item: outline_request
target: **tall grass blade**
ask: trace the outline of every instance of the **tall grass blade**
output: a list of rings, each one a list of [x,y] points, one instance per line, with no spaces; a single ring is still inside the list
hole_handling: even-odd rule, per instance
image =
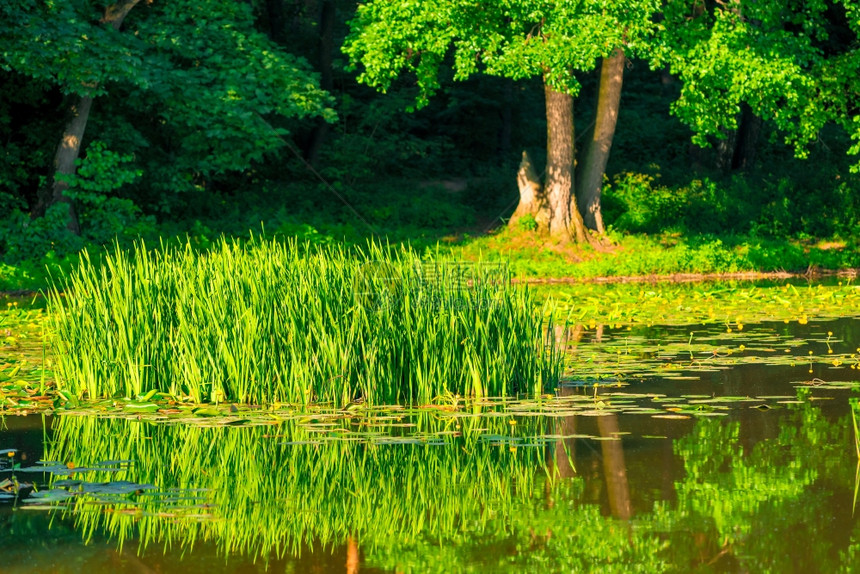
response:
[[[95,266],[85,251],[76,270],[59,280],[50,297],[50,342],[55,355],[58,386],[81,397],[139,396],[154,390],[196,402],[295,403],[325,402],[343,406],[359,398],[371,403],[427,403],[442,395],[501,396],[550,390],[559,377],[562,361],[543,311],[537,311],[530,291],[512,285],[506,268],[479,264],[423,261],[408,250],[371,243],[361,250],[254,239],[250,243],[222,240],[208,252],[197,253],[189,244],[148,250],[142,242],[129,252],[116,249]]]

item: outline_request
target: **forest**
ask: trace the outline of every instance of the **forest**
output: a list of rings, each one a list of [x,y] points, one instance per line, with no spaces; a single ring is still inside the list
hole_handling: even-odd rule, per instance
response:
[[[294,237],[310,243],[360,245],[375,238],[465,258],[504,257],[521,276],[575,277],[752,271],[802,271],[857,267],[860,75],[860,6],[852,0],[798,2],[692,1],[581,2],[444,0],[351,2],[342,0],[14,1],[0,6],[0,290],[39,289],[51,273],[70,267],[84,247],[97,256],[103,246],[188,239],[204,250],[218,237]]]

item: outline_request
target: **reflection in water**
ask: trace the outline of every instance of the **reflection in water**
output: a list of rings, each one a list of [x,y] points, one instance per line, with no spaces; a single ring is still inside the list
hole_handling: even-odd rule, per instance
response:
[[[750,448],[743,447],[741,423],[706,420],[699,422],[692,433],[675,443],[675,452],[683,461],[683,478],[676,483],[678,501],[674,508],[658,504],[659,521],[663,527],[680,534],[686,531],[695,533],[693,547],[698,554],[689,558],[754,571],[799,572],[834,572],[853,563],[846,560],[848,553],[857,551],[857,522],[851,515],[849,500],[853,480],[847,420],[843,417],[835,424],[824,417],[820,409],[806,403],[791,407],[789,413],[779,421],[780,433],[773,439],[757,442]],[[682,547],[673,544],[676,553]]]
[[[216,540],[225,551],[261,554],[301,551],[302,546],[347,544],[350,538],[364,546],[381,544],[394,537],[406,542],[427,533],[450,538],[475,525],[487,527],[509,515],[515,501],[531,492],[542,455],[542,443],[531,441],[532,446],[520,446],[508,439],[509,419],[464,419],[456,432],[453,420],[425,415],[410,423],[411,436],[392,435],[367,441],[337,437],[340,424],[329,422],[309,428],[295,420],[276,425],[239,428],[205,428],[146,425],[131,421],[68,417],[60,419],[48,458],[90,466],[97,460],[124,459],[137,461],[133,469],[109,477],[96,470],[89,480],[133,480],[158,487],[156,495],[140,494],[132,503],[108,513],[89,512],[80,500],[75,507],[77,521],[88,530],[104,525],[118,539],[132,538],[132,524],[139,529],[142,543],[173,540]],[[535,419],[516,425],[520,436],[544,435]]]
[[[63,417],[56,422],[55,437],[45,457],[70,465],[60,475],[76,469],[77,486],[54,477],[51,493],[60,486],[78,494],[54,504],[85,534],[105,531],[114,541],[137,542],[142,550],[159,543],[168,548],[189,548],[213,542],[222,554],[246,554],[274,560],[287,554],[297,555],[316,549],[344,548],[342,571],[359,572],[359,566],[414,571],[459,569],[475,563],[490,569],[521,569],[556,563],[578,568],[612,559],[629,564],[661,564],[656,552],[663,542],[645,530],[631,541],[596,506],[581,504],[582,479],[562,479],[549,472],[545,456],[556,448],[545,418],[478,416],[459,419],[457,432],[450,417],[422,414],[405,423],[416,427],[399,428],[385,441],[347,441],[336,438],[340,425],[331,425],[322,434],[289,420],[276,426],[209,428],[151,425],[129,420]],[[87,486],[109,481],[140,485],[141,489],[109,504],[91,495]],[[135,464],[107,474],[96,463],[108,460],[135,460]],[[573,467],[550,456],[550,465]],[[546,492],[557,503],[546,505]]]
[[[548,418],[476,416],[454,419],[434,413],[405,416],[385,433],[386,439],[346,440],[338,436],[345,427],[372,423],[366,418],[308,427],[308,421],[287,421],[271,426],[209,428],[155,425],[130,420],[60,417],[46,457],[83,472],[54,478],[49,493],[61,487],[76,494],[55,504],[79,533],[97,538],[102,531],[114,542],[126,541],[119,559],[153,564],[162,544],[172,555],[188,551],[188,573],[209,548],[221,555],[240,555],[279,565],[287,556],[336,555],[326,568],[354,573],[377,569],[411,572],[464,570],[655,571],[715,568],[720,571],[851,572],[860,551],[860,529],[851,511],[856,463],[850,415],[829,418],[818,403],[808,401],[765,412],[747,409],[758,417],[770,417],[779,434],[750,443],[744,439],[748,417],[702,418],[677,439],[646,439],[620,432],[642,418],[620,415]],[[139,488],[111,501],[90,485],[106,482]],[[581,430],[596,426],[603,440],[569,438],[578,423]],[[135,460],[110,473],[104,469],[104,461]],[[662,473],[670,473],[673,485],[671,497],[662,492]],[[673,458],[665,458],[662,444],[672,444]],[[605,494],[594,500],[590,483]],[[687,421],[659,421],[663,426]]]
[[[632,515],[632,509],[623,449],[621,440],[617,414],[612,413],[605,416],[598,417],[597,421],[601,439],[601,448],[603,459],[603,465],[612,516],[628,521]]]

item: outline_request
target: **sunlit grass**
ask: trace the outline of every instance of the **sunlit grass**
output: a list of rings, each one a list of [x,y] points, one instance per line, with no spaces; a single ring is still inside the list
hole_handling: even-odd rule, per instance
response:
[[[508,260],[516,277],[571,278],[619,277],[684,274],[775,272],[803,272],[810,268],[833,269],[850,268],[860,266],[860,256],[855,245],[831,244],[808,245],[788,239],[766,240],[760,238],[737,236],[685,235],[668,232],[656,234],[609,234],[613,244],[610,249],[599,251],[563,242],[555,242],[536,232],[504,227],[491,234],[461,240],[448,249],[465,258],[489,257]]]
[[[560,363],[544,319],[528,290],[512,286],[504,268],[475,265],[424,264],[409,251],[372,245],[363,251],[348,251],[340,246],[311,249],[306,245],[258,240],[247,244],[225,241],[204,254],[194,252],[189,246],[148,251],[141,244],[131,253],[119,250],[102,258],[102,265],[94,265],[85,252],[78,268],[59,282],[50,296],[48,330],[55,360],[58,388],[86,397],[138,396],[154,390],[192,401],[268,403],[275,401],[298,403],[328,402],[343,405],[360,398],[369,402],[427,402],[440,395],[491,396],[541,392],[558,380]]]

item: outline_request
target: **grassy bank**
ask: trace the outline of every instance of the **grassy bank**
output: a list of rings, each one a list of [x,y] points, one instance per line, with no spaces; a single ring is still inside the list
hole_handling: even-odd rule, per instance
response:
[[[855,240],[826,240],[766,239],[738,236],[683,235],[667,233],[652,235],[612,235],[603,249],[557,243],[528,230],[505,228],[473,238],[467,234],[418,236],[411,238],[388,236],[382,240],[406,247],[428,259],[449,258],[473,261],[491,261],[506,264],[514,277],[521,279],[569,278],[579,280],[609,277],[671,276],[677,274],[711,274],[834,271],[860,268],[860,247]],[[52,252],[43,257],[25,260],[14,265],[0,263],[0,292],[27,292],[45,289],[51,284],[51,277],[71,272],[78,260],[76,253],[58,257]],[[306,242],[319,246],[340,245],[349,248],[366,245],[367,237],[355,234],[344,234],[342,229],[307,228],[297,232],[271,234],[273,238]],[[167,236],[162,240],[174,246],[190,242],[197,249],[206,250],[219,243],[210,234],[194,236]],[[94,244],[88,249],[92,262],[98,262],[105,250]],[[241,241],[250,236],[232,236]],[[155,244],[163,239],[155,235]]]
[[[452,253],[465,258],[479,258],[507,261],[516,277],[525,278],[567,278],[582,279],[635,276],[756,272],[805,272],[809,270],[840,270],[860,267],[860,248],[855,242],[839,241],[813,241],[762,239],[739,236],[686,236],[671,234],[611,236],[603,249],[595,249],[555,242],[528,230],[504,229],[499,232],[477,238],[462,239],[449,248]]]

